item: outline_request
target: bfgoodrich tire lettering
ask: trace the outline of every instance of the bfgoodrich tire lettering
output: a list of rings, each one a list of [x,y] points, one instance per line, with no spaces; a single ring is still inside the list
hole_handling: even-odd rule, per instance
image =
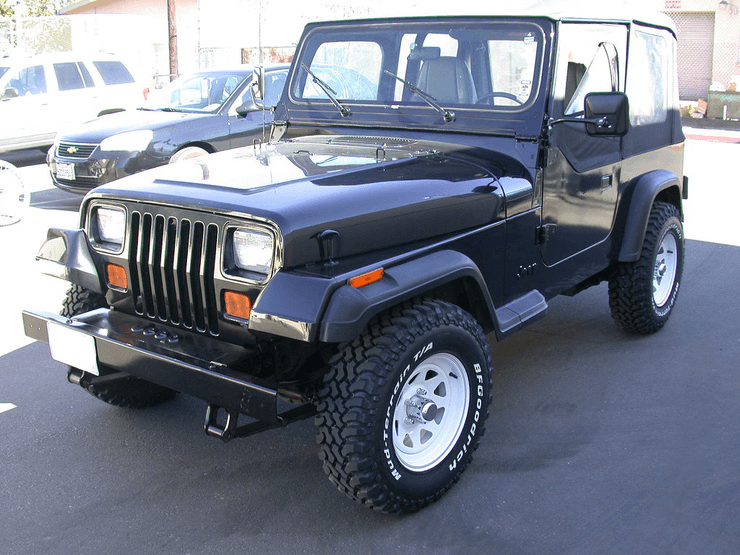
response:
[[[482,330],[470,315],[454,305],[434,300],[425,300],[394,309],[371,322],[362,336],[345,346],[333,360],[320,394],[319,415],[316,420],[321,457],[330,480],[344,493],[364,504],[389,513],[414,511],[437,499],[454,484],[467,466],[483,432],[491,394],[491,362],[489,348]]]
[[[609,282],[609,295],[611,312],[615,321],[626,330],[643,334],[653,333],[663,327],[668,320],[673,309],[680,286],[684,261],[684,241],[683,230],[678,209],[673,205],[657,201],[652,208],[640,257],[636,262],[620,264]]]
[[[127,378],[104,384],[87,384],[83,386],[86,391],[95,397],[109,404],[130,408],[145,408],[157,405],[170,400],[176,396],[176,392],[158,385],[132,376]],[[97,294],[77,285],[73,285],[68,291],[60,315],[70,317],[107,306],[104,296]]]

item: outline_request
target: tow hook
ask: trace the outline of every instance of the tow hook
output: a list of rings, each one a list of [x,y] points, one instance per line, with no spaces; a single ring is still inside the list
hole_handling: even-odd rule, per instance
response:
[[[84,377],[84,372],[75,368],[70,367],[67,373],[67,380],[71,383],[79,386],[84,387],[82,382]]]
[[[267,430],[284,427],[291,423],[312,417],[317,413],[316,406],[311,403],[306,403],[294,408],[278,414],[276,422],[255,421],[242,425],[238,424],[239,416],[238,412],[226,409],[212,404],[208,405],[205,416],[204,429],[207,434],[227,442],[235,438],[251,436]],[[222,410],[226,413],[225,421],[219,422],[219,414]]]

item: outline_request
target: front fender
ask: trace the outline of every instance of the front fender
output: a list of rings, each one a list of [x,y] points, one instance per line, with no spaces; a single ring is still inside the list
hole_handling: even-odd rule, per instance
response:
[[[43,265],[41,270],[44,274],[59,278],[81,286],[95,293],[105,294],[107,287],[101,278],[102,273],[98,270],[102,265],[99,258],[91,247],[86,235],[83,230],[69,230],[50,228],[47,234],[47,238],[41,247],[36,257],[37,261]]]
[[[478,307],[490,322],[494,313],[494,307],[484,280],[476,264],[464,254],[454,251],[445,250],[436,252],[386,269],[383,279],[361,288],[343,285],[333,293],[324,313],[318,332],[318,339],[325,342],[340,342],[349,341],[360,335],[363,329],[373,316],[408,299],[442,288],[451,283],[463,280],[472,282],[485,307]]]

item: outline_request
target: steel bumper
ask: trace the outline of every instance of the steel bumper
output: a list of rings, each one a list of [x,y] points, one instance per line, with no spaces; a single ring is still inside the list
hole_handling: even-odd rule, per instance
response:
[[[200,398],[213,405],[249,416],[268,423],[279,422],[277,410],[278,390],[265,382],[235,370],[233,366],[259,354],[254,350],[167,326],[107,309],[98,309],[69,319],[52,313],[23,311],[25,334],[36,340],[49,343],[48,326],[51,322],[93,337],[101,375],[118,371]]]

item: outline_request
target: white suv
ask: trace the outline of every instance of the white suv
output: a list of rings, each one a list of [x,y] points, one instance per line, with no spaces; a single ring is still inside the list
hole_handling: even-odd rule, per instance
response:
[[[80,122],[98,115],[101,111],[121,109],[139,104],[143,99],[143,88],[139,86],[130,71],[121,61],[103,56],[85,58],[69,54],[21,58],[0,58],[0,153],[27,148],[43,147],[51,145],[57,132],[65,125]]]

